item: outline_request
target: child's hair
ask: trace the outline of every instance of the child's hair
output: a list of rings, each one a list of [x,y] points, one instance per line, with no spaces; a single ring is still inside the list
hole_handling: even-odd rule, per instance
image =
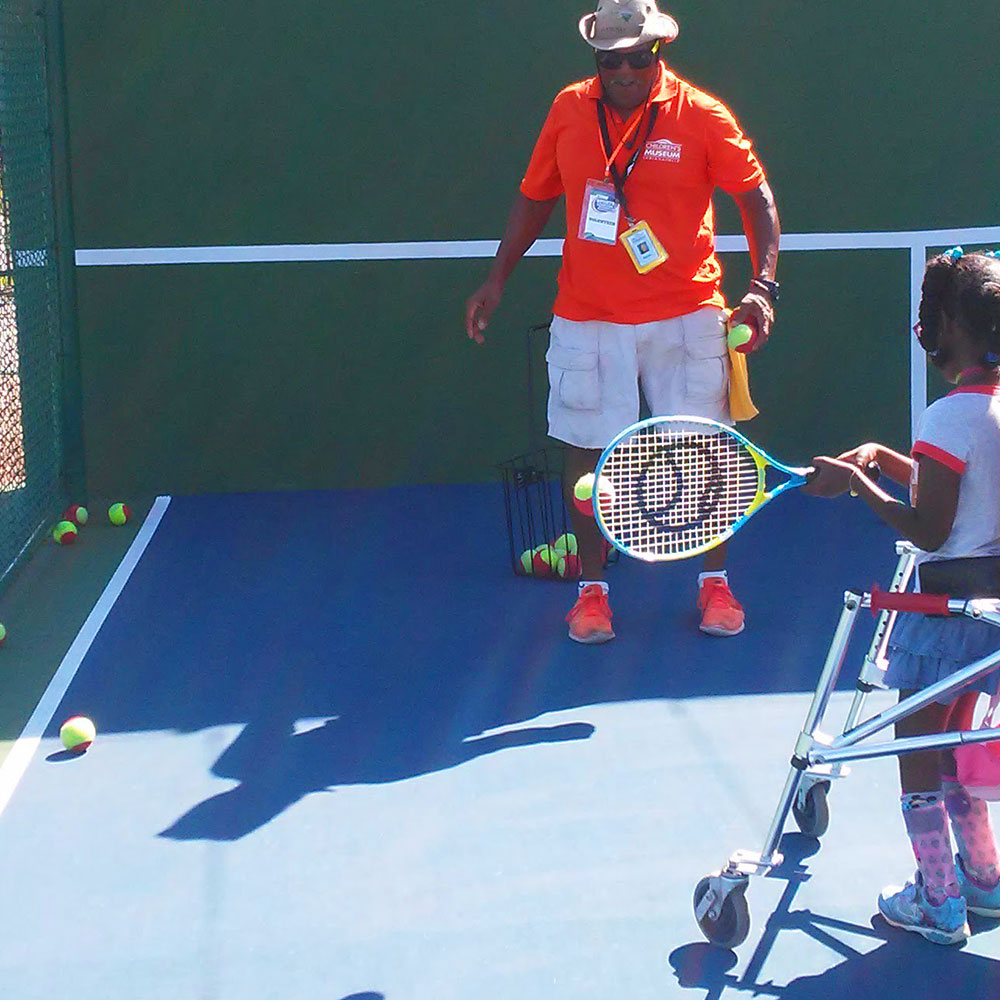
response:
[[[969,335],[982,345],[984,365],[1000,364],[1000,258],[991,253],[963,253],[959,247],[929,260],[923,281],[919,315],[921,327],[930,334],[929,341],[935,344],[937,340],[936,329],[942,314],[959,322]]]

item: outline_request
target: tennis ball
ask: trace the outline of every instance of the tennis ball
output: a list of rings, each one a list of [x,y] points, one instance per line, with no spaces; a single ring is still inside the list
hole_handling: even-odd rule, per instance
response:
[[[130,509],[123,503],[118,502],[112,505],[108,511],[108,516],[111,523],[118,526],[123,525],[128,521],[131,515]]]
[[[60,739],[67,750],[85,751],[92,743],[96,737],[96,729],[93,722],[88,718],[80,716],[74,716],[62,724],[60,731]]]
[[[62,545],[69,545],[75,542],[77,535],[77,530],[75,525],[71,521],[65,520],[59,521],[53,530],[53,537],[56,542]]]
[[[592,500],[595,478],[594,473],[588,473],[581,477],[574,486],[574,503],[581,512],[589,516],[593,516],[593,504]],[[599,502],[602,513],[606,514],[610,511],[614,498],[614,488],[606,477],[602,476],[597,479],[597,486]]]
[[[735,350],[751,342],[755,336],[755,330],[748,324],[742,323],[732,327],[729,331],[727,339],[728,347]]]
[[[7,633],[5,626],[0,622],[0,645],[3,645],[6,639]]]
[[[533,565],[534,549],[529,549],[522,552],[519,560],[522,572],[526,575],[532,575],[533,571]]]
[[[552,544],[552,548],[560,551],[565,554],[574,555],[578,554],[578,543],[575,534],[571,533],[564,533],[557,538]]]
[[[89,516],[87,509],[81,505],[74,504],[67,508],[63,514],[63,519],[72,522],[78,527],[86,524]]]
[[[560,578],[567,579],[572,579],[579,578],[582,573],[582,564],[580,558],[574,554],[566,554],[560,557],[556,566],[556,573]]]
[[[539,576],[551,576],[555,570],[559,555],[557,551],[547,544],[537,546],[533,554],[533,574]]]

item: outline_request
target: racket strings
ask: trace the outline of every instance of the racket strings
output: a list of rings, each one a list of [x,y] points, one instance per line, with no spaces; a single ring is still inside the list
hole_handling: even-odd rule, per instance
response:
[[[679,557],[721,538],[745,515],[758,494],[760,475],[752,454],[737,439],[724,432],[715,433],[660,425],[643,428],[618,443],[607,457],[601,471],[614,488],[615,501],[602,515],[608,533],[633,555],[650,558]]]

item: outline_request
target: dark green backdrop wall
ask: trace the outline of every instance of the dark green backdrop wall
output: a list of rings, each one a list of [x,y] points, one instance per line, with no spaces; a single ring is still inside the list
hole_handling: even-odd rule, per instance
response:
[[[196,6],[174,0],[66,0],[64,7],[73,202],[78,248],[496,239],[548,103],[561,85],[591,73],[590,53],[575,31],[586,0],[532,5],[504,0],[469,6],[390,1],[377,6],[222,0]],[[77,268],[86,450],[90,492],[251,490],[480,479],[526,444],[523,330],[549,315],[557,260],[526,259],[512,280],[485,349],[470,345],[461,330],[463,301],[485,273],[486,260],[97,267]],[[753,138],[769,173],[787,233],[998,225],[997,190],[1000,22],[995,0],[916,10],[908,0],[812,4],[677,0],[672,6],[682,33],[668,53],[675,70],[728,102]],[[876,435],[902,446],[908,437],[908,254],[904,251],[786,253],[779,266],[785,294],[773,345],[753,362],[752,380],[762,415],[746,428],[780,455],[796,461]],[[747,278],[746,255],[726,255],[727,287],[738,293]],[[738,217],[725,197],[719,199],[720,233],[738,232]]]

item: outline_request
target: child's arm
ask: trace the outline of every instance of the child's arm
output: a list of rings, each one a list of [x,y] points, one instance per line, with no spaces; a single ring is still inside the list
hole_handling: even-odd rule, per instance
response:
[[[950,535],[958,502],[960,474],[922,454],[918,459],[918,489],[915,506],[909,506],[889,496],[852,463],[820,456],[812,460],[816,473],[802,489],[815,496],[834,497],[852,488],[875,513],[899,534],[927,552],[941,547]]]
[[[868,442],[838,456],[838,460],[846,462],[864,470],[874,462],[879,466],[881,473],[900,485],[909,486],[913,463],[912,459],[876,442]]]

